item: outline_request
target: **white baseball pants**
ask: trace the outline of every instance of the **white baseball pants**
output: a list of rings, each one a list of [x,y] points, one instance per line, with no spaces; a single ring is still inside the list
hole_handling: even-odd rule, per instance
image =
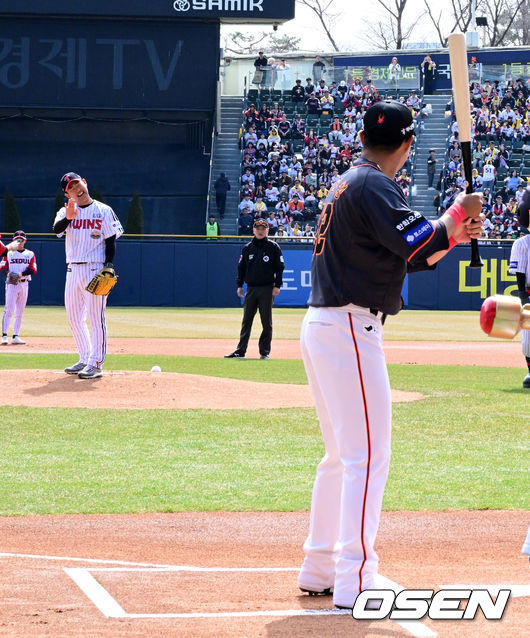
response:
[[[74,264],[70,263],[67,270],[65,289],[65,307],[76,345],[79,353],[80,361],[88,365],[101,368],[106,358],[107,332],[105,312],[107,297],[100,295],[94,295],[85,290],[87,285],[103,266],[103,263]],[[90,334],[87,325],[87,319],[90,326]]]
[[[18,335],[20,332],[23,314],[27,301],[29,286],[29,281],[24,281],[13,285],[6,283],[5,288],[5,304],[2,322],[2,333],[7,335],[12,315],[14,314],[13,327],[13,335]]]
[[[334,587],[334,604],[351,607],[360,591],[373,587],[378,565],[374,544],[379,522],[391,451],[391,393],[382,342],[382,327],[380,316],[376,317],[368,309],[350,305],[339,308],[309,308],[302,325],[301,336],[302,354],[325,445],[325,454],[317,469],[312,498],[309,535],[304,545],[305,559],[298,579],[301,587],[317,591],[330,587]]]

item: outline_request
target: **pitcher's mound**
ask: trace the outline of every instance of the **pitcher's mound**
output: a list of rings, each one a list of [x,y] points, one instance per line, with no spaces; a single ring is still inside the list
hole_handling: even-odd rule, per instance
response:
[[[0,395],[0,405],[7,406],[126,409],[263,409],[298,407],[312,407],[313,403],[308,385],[264,383],[235,379],[179,373],[157,373],[133,371],[104,371],[103,377],[91,380],[83,380],[74,375],[68,375],[63,372],[48,370],[0,370],[0,386],[5,390]],[[423,394],[392,390],[392,402],[412,401],[424,398]]]

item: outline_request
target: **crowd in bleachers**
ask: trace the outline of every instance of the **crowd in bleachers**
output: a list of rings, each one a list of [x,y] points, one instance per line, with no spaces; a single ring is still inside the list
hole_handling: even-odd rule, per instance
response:
[[[472,177],[474,190],[482,190],[484,194],[485,236],[490,239],[516,239],[521,231],[517,218],[517,207],[524,190],[530,181],[530,91],[522,79],[508,81],[503,88],[498,81],[481,83],[473,82],[470,87],[470,106],[472,117]],[[440,179],[440,212],[446,210],[466,185],[462,163],[457,123],[454,114],[448,141],[445,166]]]
[[[254,218],[263,217],[269,224],[269,234],[279,237],[306,237],[310,242],[314,236],[316,220],[329,190],[360,154],[362,146],[359,136],[365,111],[376,101],[391,97],[409,105],[416,117],[421,111],[421,96],[415,91],[394,89],[392,93],[380,93],[370,79],[353,78],[349,81],[316,81],[308,77],[304,85],[299,78],[291,89],[252,89],[248,91],[241,130],[242,170],[240,184],[239,235],[251,235]],[[396,177],[406,196],[410,194],[413,150],[403,169]]]

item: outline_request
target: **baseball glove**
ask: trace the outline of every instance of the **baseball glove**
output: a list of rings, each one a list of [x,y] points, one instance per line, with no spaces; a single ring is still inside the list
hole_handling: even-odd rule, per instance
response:
[[[118,278],[111,264],[108,264],[97,273],[86,287],[86,290],[93,294],[104,296],[108,295],[117,282]]]
[[[17,285],[21,276],[20,273],[13,272],[9,272],[7,278],[7,283],[13,285]]]

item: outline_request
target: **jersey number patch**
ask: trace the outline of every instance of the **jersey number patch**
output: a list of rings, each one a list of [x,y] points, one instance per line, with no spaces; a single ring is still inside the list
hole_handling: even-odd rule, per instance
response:
[[[327,202],[319,218],[317,233],[315,240],[313,255],[320,255],[323,251],[327,237],[326,238],[334,208],[333,203]]]

